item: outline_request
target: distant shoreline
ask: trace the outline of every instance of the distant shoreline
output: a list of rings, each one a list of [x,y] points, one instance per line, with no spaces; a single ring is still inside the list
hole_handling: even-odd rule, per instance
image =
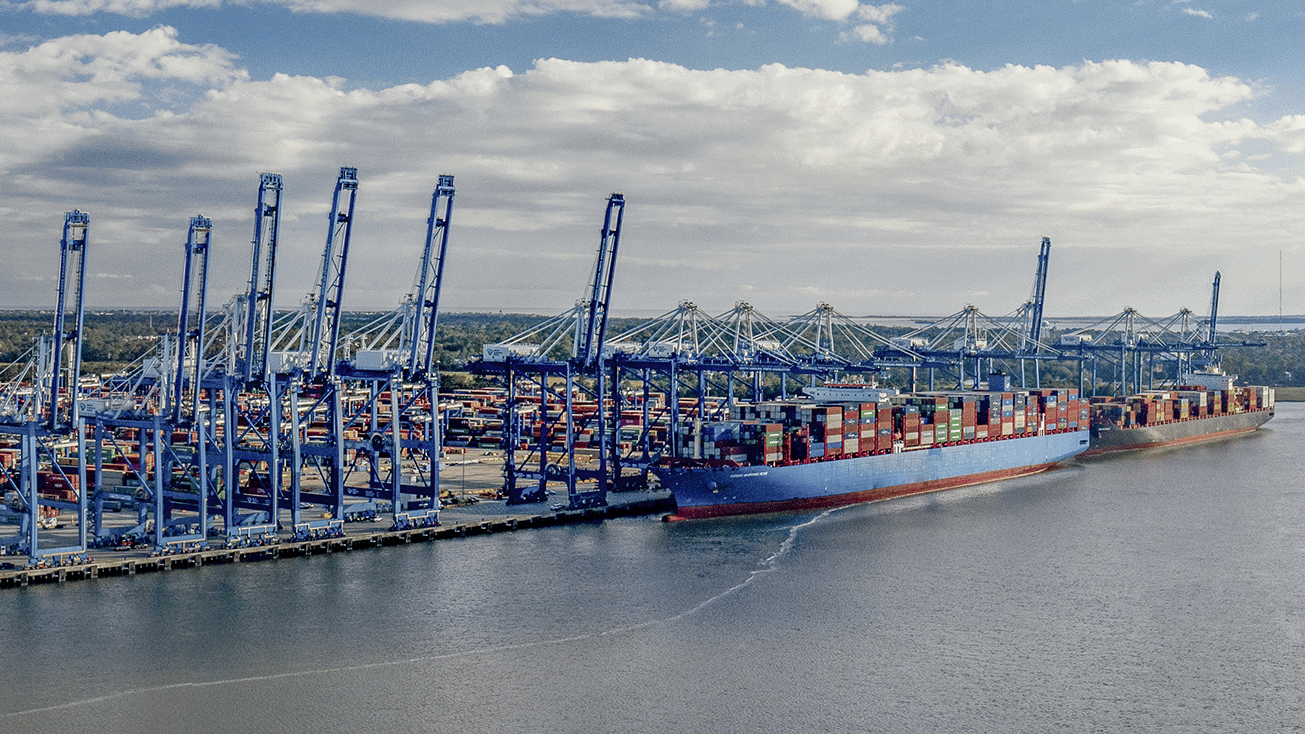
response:
[[[1281,402],[1305,402],[1305,387],[1274,387],[1274,394],[1275,400]]]

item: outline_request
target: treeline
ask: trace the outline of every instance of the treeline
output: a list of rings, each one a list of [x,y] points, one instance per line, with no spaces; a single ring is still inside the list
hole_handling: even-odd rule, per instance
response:
[[[1265,343],[1263,347],[1240,347],[1221,350],[1223,368],[1229,373],[1238,375],[1240,380],[1248,384],[1297,387],[1305,386],[1305,331],[1296,330],[1283,333],[1250,333],[1248,340]]]
[[[110,372],[134,361],[155,347],[160,336],[176,332],[176,315],[162,311],[108,311],[87,313],[84,322],[83,361],[86,372]],[[1221,351],[1223,368],[1246,383],[1290,387],[1305,387],[1305,330],[1284,332],[1255,332],[1239,335],[1264,346],[1226,348]],[[448,313],[440,316],[434,356],[443,370],[457,370],[481,354],[483,345],[500,342],[546,321],[544,316],[496,313]],[[35,339],[53,333],[53,313],[48,311],[0,311],[0,363],[30,360]],[[1041,367],[1042,384],[1077,385],[1078,367],[1071,362],[1044,362]],[[375,314],[350,313],[342,322],[342,332],[349,333],[375,318]],[[607,332],[609,336],[640,324],[641,319],[612,319]],[[885,383],[902,385],[910,377],[905,370],[897,369],[886,376]],[[906,329],[876,328],[884,336],[895,336]],[[1026,364],[1025,368],[1032,379],[1033,366]]]
[[[84,318],[84,333],[82,352],[85,368],[90,371],[111,370],[130,363],[154,347],[160,335],[175,332],[177,317],[161,312],[112,311],[86,314]],[[0,311],[0,362],[28,361],[34,353],[34,345],[39,336],[52,336],[54,329],[54,312],[26,311]],[[65,330],[72,330],[76,324],[66,323]]]

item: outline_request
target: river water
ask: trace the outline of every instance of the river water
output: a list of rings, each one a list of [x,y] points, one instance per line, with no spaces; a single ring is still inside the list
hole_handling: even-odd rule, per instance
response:
[[[807,732],[1296,732],[1305,721],[1305,441],[1305,404],[1282,404],[1276,418],[1255,434],[1207,445],[1075,462],[1053,473],[979,487],[817,513],[666,524],[651,516],[360,552],[0,591],[3,630],[0,732],[216,732]]]

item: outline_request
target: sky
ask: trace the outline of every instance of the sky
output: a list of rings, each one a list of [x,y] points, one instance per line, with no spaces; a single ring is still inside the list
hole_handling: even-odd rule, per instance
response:
[[[1110,315],[1131,308],[1158,319],[1186,309],[1208,316],[1213,273],[1221,271],[1221,315],[1305,314],[1305,6],[1256,0],[1046,0],[1039,2],[796,0],[389,0],[0,0],[0,169],[8,194],[0,200],[0,308],[55,308],[64,213],[89,212],[87,308],[179,308],[186,228],[196,213],[213,218],[210,304],[223,304],[247,287],[259,172],[281,173],[285,181],[275,306],[297,307],[316,282],[338,167],[357,167],[359,183],[343,307],[388,311],[412,290],[437,177],[452,174],[457,188],[445,268],[444,310],[561,313],[585,296],[608,195],[620,191],[627,201],[611,301],[615,315],[653,315],[687,301],[718,314],[743,301],[778,319],[828,303],[844,314],[951,314],[971,305],[994,317],[1012,312],[1031,295],[1041,237],[1052,238],[1045,313],[1059,316]]]

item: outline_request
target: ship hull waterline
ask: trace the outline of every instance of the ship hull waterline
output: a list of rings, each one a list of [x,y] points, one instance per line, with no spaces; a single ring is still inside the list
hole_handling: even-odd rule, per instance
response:
[[[1252,432],[1258,429],[1274,416],[1273,409],[1266,409],[1201,418],[1126,429],[1114,428],[1099,431],[1094,429],[1090,448],[1083,453],[1084,457],[1096,456],[1116,452],[1168,447],[1215,440]]]
[[[666,518],[671,521],[778,512],[814,510],[935,492],[1045,472],[1088,449],[1088,431],[1071,431],[912,450],[791,465],[767,466],[653,468],[654,472],[675,498],[677,510]]]

